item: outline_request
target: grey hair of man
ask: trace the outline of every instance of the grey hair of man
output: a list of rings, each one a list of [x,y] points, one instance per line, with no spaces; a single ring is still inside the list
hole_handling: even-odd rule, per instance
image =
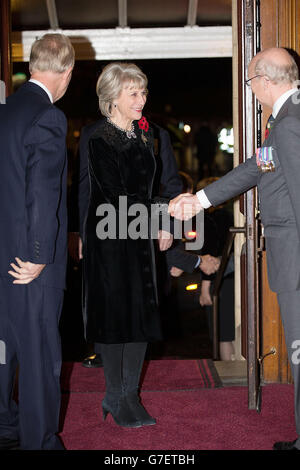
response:
[[[255,72],[257,75],[264,76],[268,77],[274,84],[292,84],[296,82],[299,78],[299,74],[298,67],[293,57],[285,49],[281,48],[273,48],[257,54],[255,64]],[[281,53],[281,59],[284,55],[285,60],[277,60],[277,52]]]
[[[49,33],[36,40],[32,45],[29,63],[29,69],[30,73],[37,72],[35,71],[44,72],[49,71],[55,73],[62,73],[69,69],[70,67],[73,68],[75,61],[75,54],[74,49],[69,38],[65,35],[57,33]]]

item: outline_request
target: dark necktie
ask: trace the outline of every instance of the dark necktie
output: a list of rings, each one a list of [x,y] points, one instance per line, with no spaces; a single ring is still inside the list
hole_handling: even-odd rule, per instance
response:
[[[270,131],[275,120],[275,119],[272,114],[271,114],[268,119],[265,131],[265,139],[267,139],[269,135]]]

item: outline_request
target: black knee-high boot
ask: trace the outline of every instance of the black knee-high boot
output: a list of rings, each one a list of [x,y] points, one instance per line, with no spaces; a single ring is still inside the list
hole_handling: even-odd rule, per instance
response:
[[[126,399],[135,416],[141,421],[142,425],[152,425],[156,423],[156,420],[150,416],[141,403],[139,395],[139,383],[147,345],[147,343],[127,343],[124,345],[123,358],[123,388]]]
[[[100,344],[100,348],[104,371],[106,386],[106,390],[104,399],[102,403],[103,416],[104,420],[109,412],[110,412],[116,424],[126,427],[138,427],[142,426],[142,422],[136,415],[133,409],[128,404],[124,391],[122,376],[123,354],[124,344]]]

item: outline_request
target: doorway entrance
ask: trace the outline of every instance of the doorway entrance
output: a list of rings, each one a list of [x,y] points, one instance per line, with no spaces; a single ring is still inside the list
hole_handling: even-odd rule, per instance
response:
[[[233,92],[233,125],[235,132],[235,160],[245,159],[252,154],[258,122],[252,96],[244,94],[242,83],[247,63],[254,52],[257,42],[255,23],[257,12],[257,2],[239,1],[233,3],[233,26],[209,26],[209,20],[203,20],[203,5],[193,0],[188,1],[187,22],[183,27],[177,26],[181,13],[175,9],[176,17],[174,19],[174,2],[164,2],[165,13],[164,18],[171,16],[173,23],[167,27],[161,23],[157,29],[147,23],[147,28],[141,28],[139,20],[135,19],[134,28],[128,27],[130,14],[124,7],[127,2],[119,2],[118,25],[112,33],[109,28],[110,22],[106,17],[105,28],[71,29],[66,18],[74,18],[76,8],[67,16],[64,11],[47,11],[51,27],[60,26],[74,41],[78,59],[97,58],[99,53],[101,60],[127,60],[178,59],[202,57],[228,57],[228,38],[230,33],[230,44],[233,33],[235,47],[233,51],[233,78],[235,85]],[[235,225],[245,227],[245,264],[247,284],[239,288],[243,272],[240,268],[240,256],[243,239],[235,242],[236,289],[236,311],[238,339],[237,344],[246,344],[246,352],[240,347],[242,357],[247,354],[249,389],[249,406],[253,407],[257,400],[258,374],[258,314],[257,237],[258,229],[255,214],[256,202],[255,193],[251,192],[235,206]],[[45,12],[42,12],[44,16],[39,24],[36,14],[30,17],[36,23],[34,28],[24,27],[26,15],[15,15],[15,19],[19,18],[23,24],[19,30],[14,30],[14,20],[12,24],[13,57],[15,61],[26,61],[33,39],[45,32]],[[91,13],[95,24],[95,13],[101,2],[92,2]],[[244,331],[241,311],[247,311],[246,327]],[[133,2],[143,18],[150,19],[145,10],[141,11],[137,6],[137,2]],[[77,27],[84,22],[87,28],[87,17],[78,19]],[[218,5],[223,7],[229,2],[216,2],[216,10]],[[30,2],[26,2],[26,9],[34,8]],[[237,121],[247,125],[238,126]],[[56,2],[50,2],[53,8]],[[243,305],[241,298],[246,300]],[[154,2],[158,5],[163,2]],[[246,336],[241,332],[246,331]]]

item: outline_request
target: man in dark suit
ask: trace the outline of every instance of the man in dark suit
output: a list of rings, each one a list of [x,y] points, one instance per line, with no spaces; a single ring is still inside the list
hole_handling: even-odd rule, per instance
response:
[[[277,293],[295,389],[295,415],[297,438],[294,442],[276,442],[273,449],[282,450],[300,450],[300,325],[300,155],[300,102],[296,85],[298,78],[298,70],[295,61],[284,48],[271,48],[257,54],[249,64],[247,82],[251,84],[252,90],[261,104],[272,108],[273,112],[269,120],[265,139],[262,148],[256,150],[256,154],[234,169],[219,180],[193,196],[181,195],[170,203],[169,212],[176,217],[184,219],[211,205],[215,206],[244,192],[257,185],[259,194],[261,217],[263,225],[266,244],[269,283],[271,289]]]
[[[8,98],[5,105],[0,105],[0,140],[1,144],[0,167],[0,339],[5,346],[5,353],[0,365],[0,448],[5,449],[18,447],[22,449],[61,450],[63,446],[57,436],[60,406],[60,381],[61,356],[58,324],[62,305],[67,253],[66,162],[66,136],[67,124],[65,115],[52,104],[63,96],[68,86],[74,64],[74,51],[69,39],[61,34],[47,34],[33,43],[29,65],[31,79]],[[18,406],[12,397],[17,366],[19,366],[18,381]]]

